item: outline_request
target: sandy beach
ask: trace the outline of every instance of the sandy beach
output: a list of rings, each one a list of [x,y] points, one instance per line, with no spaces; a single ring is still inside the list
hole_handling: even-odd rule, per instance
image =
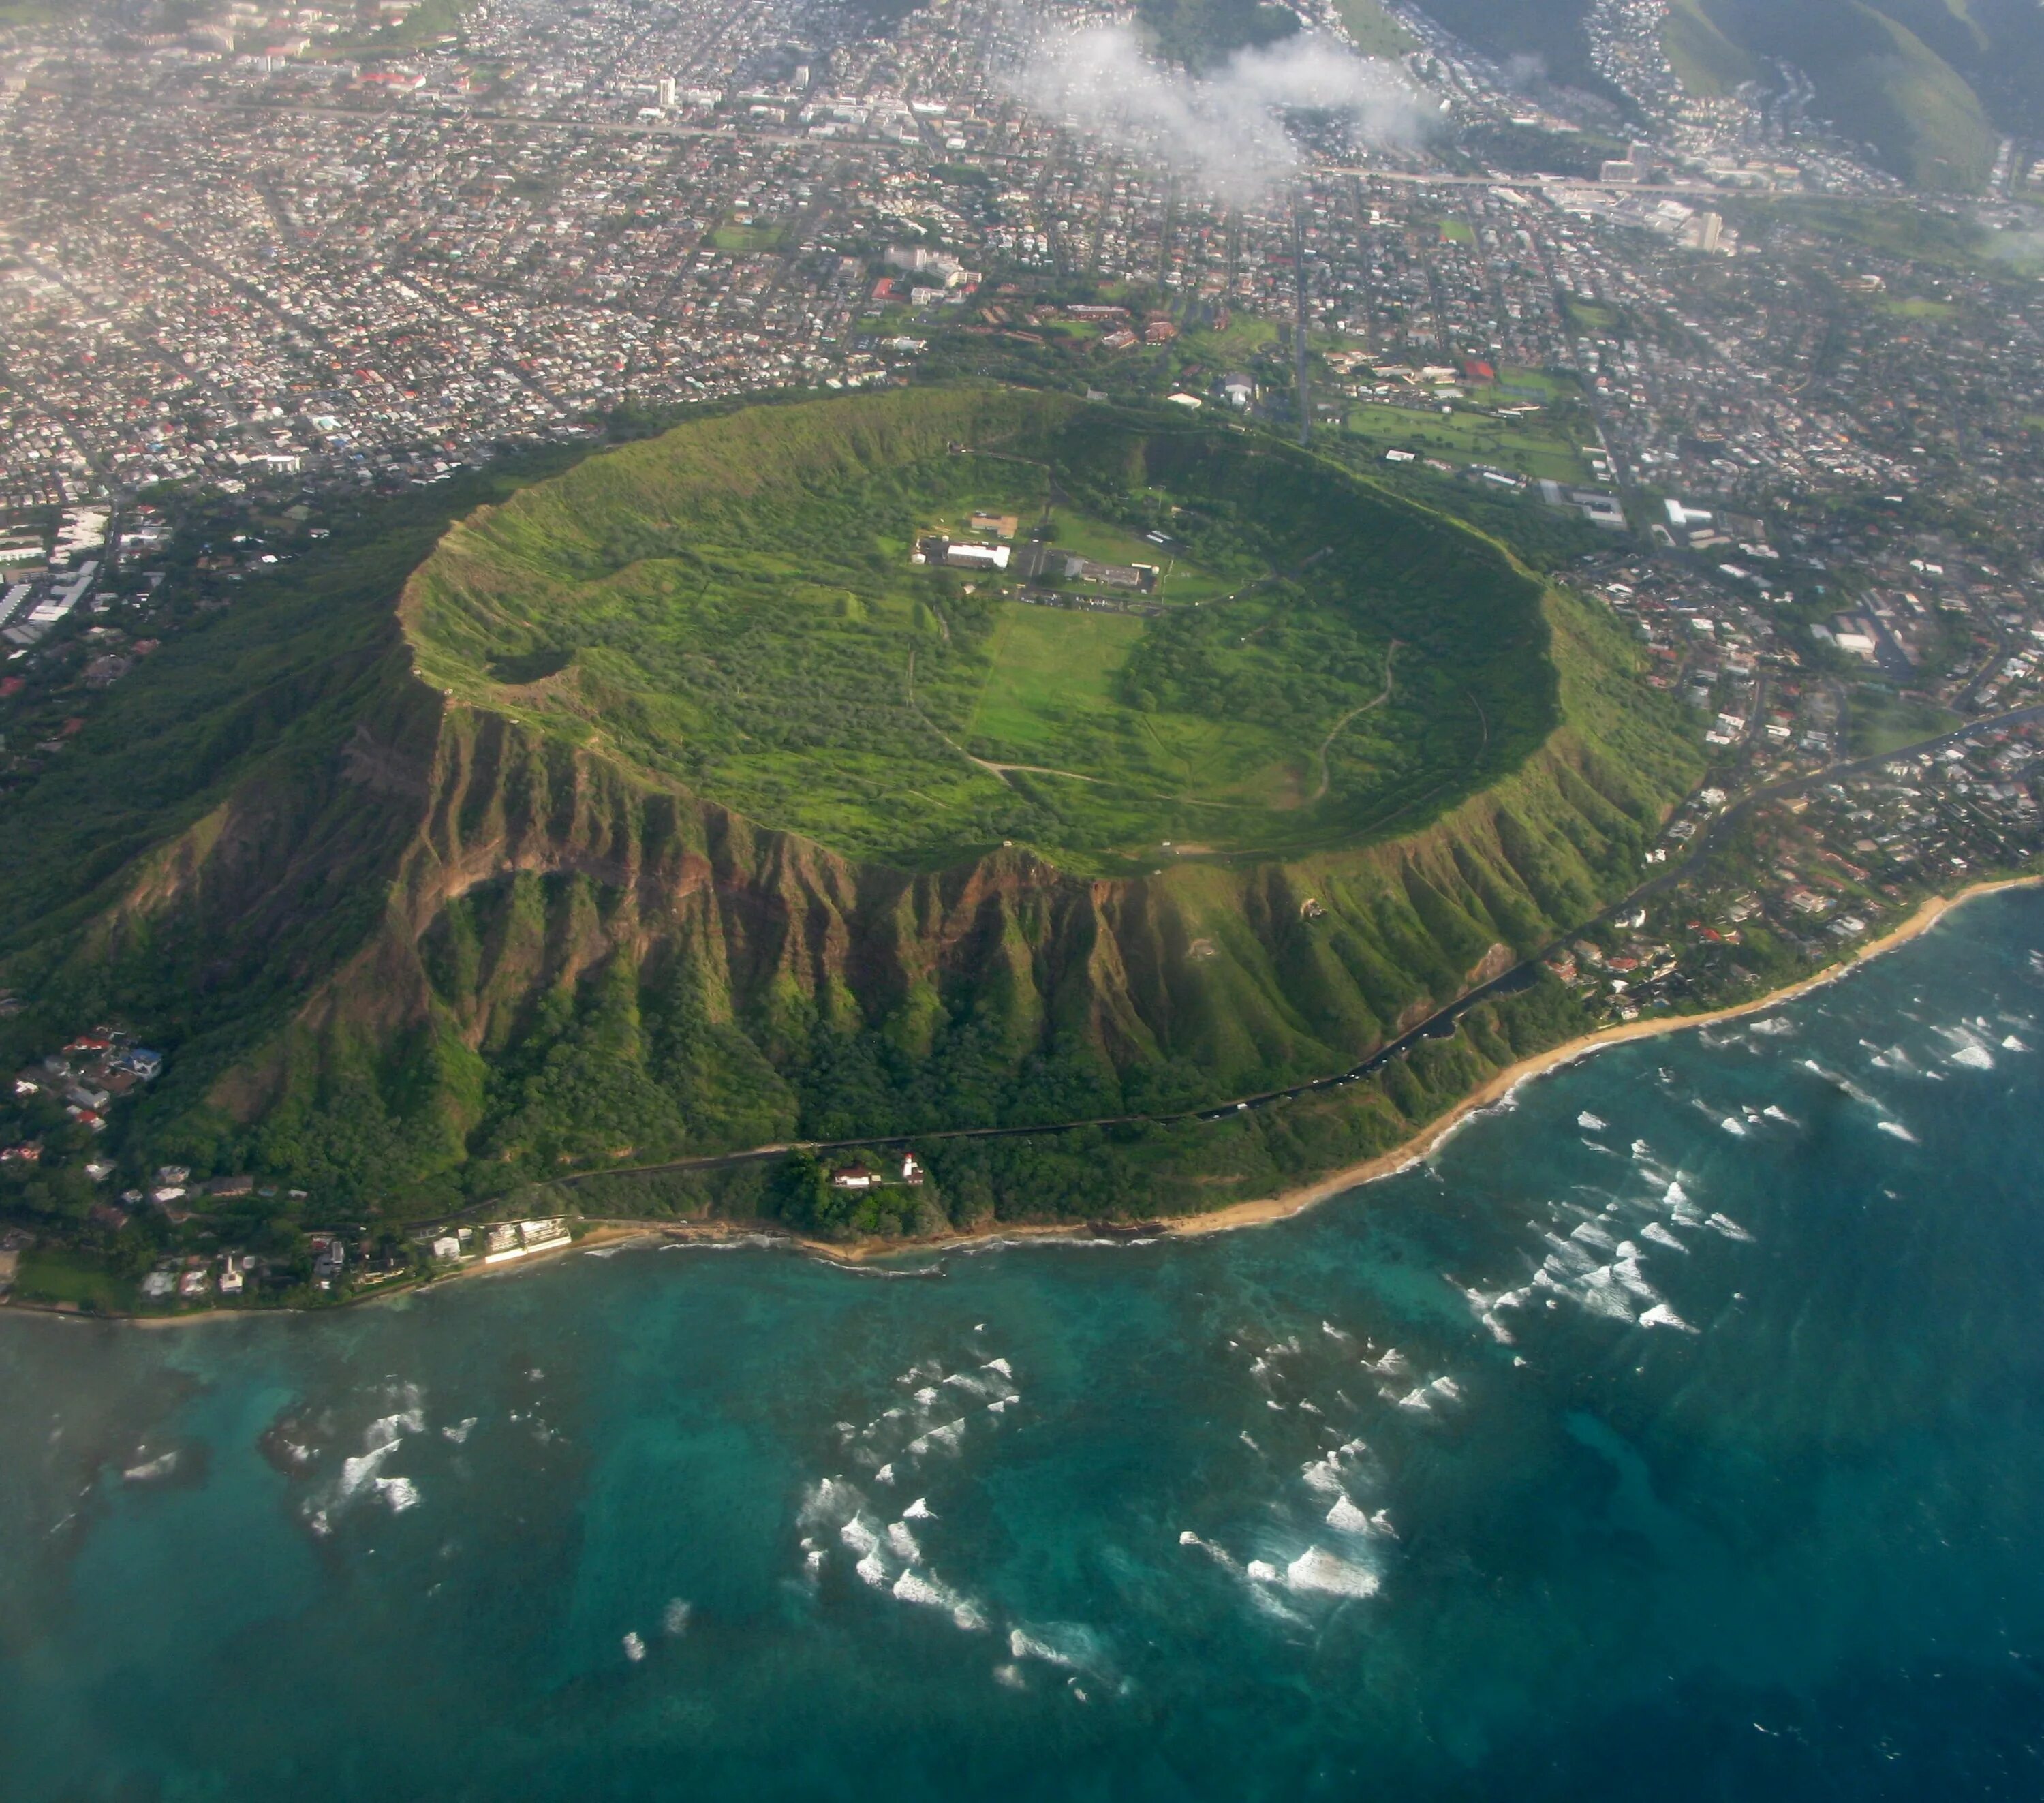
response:
[[[1408,1167],[1426,1156],[1472,1116],[1502,1101],[1522,1084],[1614,1046],[1695,1029],[1765,1012],[1839,979],[1926,932],[1952,909],[1981,895],[2044,884],[2044,878],[2022,877],[1980,882],[1949,896],[1931,898],[1887,933],[1865,944],[1842,960],[1798,982],[1722,1009],[1624,1022],[1562,1044],[1506,1067],[1398,1145],[1369,1159],[1266,1198],[1247,1200],[1198,1214],[1158,1217],[1155,1227],[1176,1237],[1191,1237],[1258,1226],[1289,1218],[1318,1204]],[[804,1250],[839,1263],[854,1263],[915,1251],[952,1251],[1028,1239],[1088,1237],[1089,1227],[1070,1224],[1016,1224],[996,1229],[909,1243],[884,1241],[848,1247],[804,1240],[793,1241]]]
[[[1325,1200],[1400,1170],[1424,1157],[1472,1115],[1500,1101],[1527,1081],[1617,1045],[1693,1029],[1763,1013],[1837,980],[1923,933],[1954,908],[1982,895],[2044,883],[2044,878],[2023,877],[1981,882],[1947,897],[1933,897],[1890,932],[1865,944],[1843,960],[1796,983],[1723,1009],[1625,1022],[1574,1039],[1508,1067],[1399,1146],[1366,1161],[1271,1197],[1230,1205],[1209,1213],[1164,1221],[1175,1236],[1195,1236],[1258,1225],[1289,1217]]]

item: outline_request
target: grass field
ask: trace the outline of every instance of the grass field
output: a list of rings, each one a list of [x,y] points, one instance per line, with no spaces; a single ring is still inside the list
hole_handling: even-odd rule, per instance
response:
[[[109,1271],[100,1262],[87,1255],[53,1247],[36,1247],[23,1254],[15,1290],[23,1301],[73,1305],[85,1312],[113,1313],[132,1309],[137,1300],[134,1285]]]
[[[1570,325],[1577,332],[1603,336],[1616,330],[1620,322],[1617,311],[1608,306],[1570,294],[1564,295],[1564,309]]]
[[[1417,46],[1417,40],[1385,10],[1379,0],[1337,0],[1337,9],[1343,25],[1358,51],[1365,56],[1395,60]]]
[[[1297,805],[1316,736],[1307,721],[1294,733],[1185,712],[1143,710],[1126,705],[1122,689],[1128,660],[1146,635],[1146,622],[1129,616],[1012,604],[1004,608],[991,644],[990,671],[966,742],[970,751],[991,759],[1073,769],[1112,793],[1095,800],[1118,805],[1164,802],[1189,812],[1204,836],[1228,830],[1228,815],[1264,806]]]
[[[1873,756],[1950,731],[1962,725],[1961,716],[1932,704],[1864,688],[1856,690],[1851,699],[1848,731],[1851,755]]]
[[[1923,298],[1890,298],[1877,302],[1877,310],[1891,316],[1911,319],[1946,319],[1954,316],[1960,311],[1956,303]]]
[[[714,228],[709,235],[713,248],[728,254],[759,254],[779,248],[785,236],[785,229],[778,226],[739,225],[728,222]]]
[[[1247,362],[1261,349],[1274,343],[1279,336],[1278,326],[1270,320],[1235,314],[1224,333],[1200,329],[1184,333],[1174,346],[1182,358],[1224,370]]]
[[[1444,415],[1366,402],[1352,409],[1347,417],[1347,430],[1374,445],[1411,450],[1458,463],[1482,463],[1534,478],[1581,484],[1591,479],[1588,463],[1579,446],[1562,427],[1536,419],[1500,420],[1488,413],[1461,408]]]
[[[1573,380],[1554,375],[1543,371],[1522,366],[1508,364],[1499,367],[1499,382],[1516,390],[1535,391],[1552,401],[1577,398],[1581,392]]]
[[[1450,798],[1523,755],[1553,716],[1536,588],[1484,543],[1300,452],[1189,422],[1151,423],[1040,394],[925,389],[897,396],[749,411],[602,456],[451,533],[411,585],[405,611],[423,676],[463,702],[513,713],[563,740],[604,749],[767,825],[789,828],[847,852],[928,868],[1005,840],[1032,844],[1069,868],[1113,873],[1152,858],[1159,840],[1194,840],[1226,853],[1260,854],[1344,841],[1416,799]],[[1021,603],[1012,578],[909,564],[917,532],[977,509],[1031,517],[1045,494],[1047,466],[1055,473],[1057,543],[1101,561],[1175,562],[1161,618]],[[1393,693],[1382,694],[1392,640],[1399,641]],[[1155,529],[1177,542],[1168,554],[1143,536]]]

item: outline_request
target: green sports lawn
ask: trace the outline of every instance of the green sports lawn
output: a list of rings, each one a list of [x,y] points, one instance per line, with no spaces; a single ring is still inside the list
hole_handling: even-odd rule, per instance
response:
[[[781,245],[785,233],[779,226],[745,225],[727,223],[714,228],[709,235],[713,248],[729,254],[756,254],[776,249]]]

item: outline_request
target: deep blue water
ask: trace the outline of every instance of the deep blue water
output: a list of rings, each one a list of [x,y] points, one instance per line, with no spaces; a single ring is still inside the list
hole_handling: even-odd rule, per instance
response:
[[[1279,1226],[1178,1245],[1019,1247],[953,1259],[939,1282],[842,1272],[780,1250],[622,1251],[321,1319],[228,1321],[164,1332],[0,1315],[0,1796],[6,1798],[1059,1799],[2027,1799],[2044,1784],[2044,896],[1992,898],[1852,978],[1736,1028],[1618,1048],[1525,1088],[1418,1168]]]

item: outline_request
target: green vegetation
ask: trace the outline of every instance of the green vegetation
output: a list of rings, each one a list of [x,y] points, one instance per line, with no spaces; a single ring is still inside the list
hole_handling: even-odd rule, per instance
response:
[[[1812,196],[1781,196],[1762,201],[1733,202],[1729,213],[1745,231],[1770,223],[1794,227],[1924,266],[1961,274],[2003,276],[2044,270],[2044,248],[2034,234],[1992,230],[1965,212],[1881,201]]]
[[[1380,0],[1337,0],[1337,12],[1358,50],[1365,56],[1396,60],[1417,47],[1417,40],[1387,12]]]
[[[1564,292],[1562,298],[1564,309],[1570,329],[1577,333],[1600,336],[1609,334],[1618,331],[1623,322],[1619,311],[1603,303],[1585,299],[1570,292]]]
[[[1816,110],[1873,147],[1888,167],[1921,189],[1974,193],[1983,186],[1996,148],[1997,133],[1968,76],[1948,56],[1978,77],[1987,67],[1979,29],[1965,24],[1962,10],[1909,3],[1911,0],[1811,0],[1809,4],[1784,8],[1770,0],[1694,0],[1670,13],[1664,38],[1679,73],[1700,92],[1718,92],[1743,79],[1757,59],[1783,58],[1806,72],[1817,89]]]
[[[1276,323],[1263,317],[1244,314],[1231,316],[1225,331],[1199,327],[1187,330],[1178,341],[1178,347],[1184,354],[1210,367],[1228,368],[1247,364],[1261,352],[1277,344],[1280,336]]]
[[[1459,128],[1457,140],[1472,167],[1512,173],[1546,173],[1596,179],[1604,160],[1622,159],[1628,150],[1625,141],[1600,132],[1572,129],[1555,130],[1502,120],[1466,121]]]
[[[1764,68],[1749,52],[1727,37],[1705,10],[1701,0],[1673,0],[1662,22],[1662,46],[1684,90],[1699,97],[1716,98],[1729,94],[1745,83],[1763,78]]]
[[[1894,317],[1912,319],[1943,319],[1955,316],[1960,311],[1956,303],[1923,298],[1890,298],[1877,302],[1877,310]]]
[[[1582,24],[1589,0],[1433,0],[1426,11],[1450,32],[1503,60],[1524,57],[1546,78],[1596,91],[1613,94],[1593,63]]]
[[[617,1173],[576,1181],[572,1190],[536,1186],[517,1195],[515,1206],[532,1213],[559,1207],[567,1196],[591,1217],[769,1219],[827,1240],[948,1228],[976,1232],[1014,1221],[1139,1221],[1202,1211],[1270,1194],[1289,1185],[1391,1151],[1505,1066],[1585,1032],[1591,1022],[1578,999],[1550,978],[1525,990],[1483,1002],[1462,1017],[1453,1036],[1425,1040],[1361,1082],[1209,1120],[1114,1123],[1036,1135],[924,1140],[919,1149],[932,1179],[928,1190],[883,1189],[853,1198],[829,1191],[816,1157],[798,1151],[782,1163],[708,1171]]]
[[[1451,412],[1424,412],[1377,403],[1364,403],[1350,409],[1346,429],[1374,446],[1408,449],[1461,463],[1485,463],[1532,477],[1572,484],[1588,483],[1591,474],[1579,442],[1564,425],[1543,414],[1504,421],[1487,412],[1459,406]]]
[[[779,248],[786,238],[785,227],[726,222],[714,228],[709,235],[714,248],[731,254],[757,254]]]
[[[1285,7],[1258,0],[1141,0],[1138,12],[1165,55],[1194,68],[1204,68],[1222,61],[1239,48],[1269,44],[1294,34],[1300,28],[1299,15]]]
[[[1362,1084],[1209,1127],[1145,1120],[1018,1140],[932,1141],[928,1186],[885,1188],[856,1205],[767,1161],[683,1174],[643,1168],[763,1144],[1156,1117],[1335,1074],[1620,894],[1699,763],[1678,709],[1640,683],[1631,640],[1600,607],[1543,588],[1498,544],[1311,454],[1243,432],[996,390],[918,390],[699,417],[517,493],[513,474],[377,512],[164,649],[107,697],[62,764],[20,798],[0,920],[0,980],[29,1001],[0,1037],[23,1060],[105,1019],[167,1051],[168,1069],[90,1146],[132,1184],[164,1162],[256,1179],[252,1196],[194,1199],[194,1224],[95,1226],[83,1129],[42,1118],[43,1166],[6,1176],[0,1209],[126,1282],[168,1250],[244,1247],[302,1286],[302,1227],[351,1223],[397,1247],[402,1224],[459,1209],[764,1212],[828,1233],[916,1232],[997,1216],[1140,1213],[1218,1201],[1389,1144],[1525,1036],[1563,1028],[1531,991]],[[1155,529],[1236,596],[1145,613],[1024,604],[983,579],[908,563],[916,530],[974,507],[1042,511],[1105,549]],[[444,535],[391,610],[401,579],[459,498],[491,504]]]
[[[1310,456],[1198,425],[1079,408],[1060,398],[924,391],[708,421],[608,458],[452,533],[412,582],[405,606],[421,675],[466,705],[513,712],[564,743],[605,748],[755,820],[860,857],[938,868],[1007,841],[1032,846],[1063,868],[1115,875],[1148,868],[1160,840],[1254,855],[1291,855],[1374,832],[1429,796],[1443,805],[1520,760],[1554,721],[1539,647],[1538,589],[1493,553]],[[979,507],[1039,518],[1053,479],[1055,544],[1096,559],[1173,565],[1149,621],[1029,606],[1009,579],[912,566],[919,535]],[[1379,694],[1392,641],[1402,648],[1393,692],[1365,717],[1355,711]],[[1473,444],[1507,445],[1509,435],[1485,421]],[[1167,554],[1142,534],[1162,529],[1179,548]]]
[[[1952,732],[1965,723],[1960,715],[1930,702],[1897,695],[1874,684],[1861,684],[1853,690],[1848,718],[1850,750],[1855,757],[1873,755]]]
[[[22,1259],[14,1290],[22,1301],[98,1313],[114,1313],[132,1310],[137,1299],[135,1282],[104,1259],[87,1253],[53,1246],[33,1247]]]

